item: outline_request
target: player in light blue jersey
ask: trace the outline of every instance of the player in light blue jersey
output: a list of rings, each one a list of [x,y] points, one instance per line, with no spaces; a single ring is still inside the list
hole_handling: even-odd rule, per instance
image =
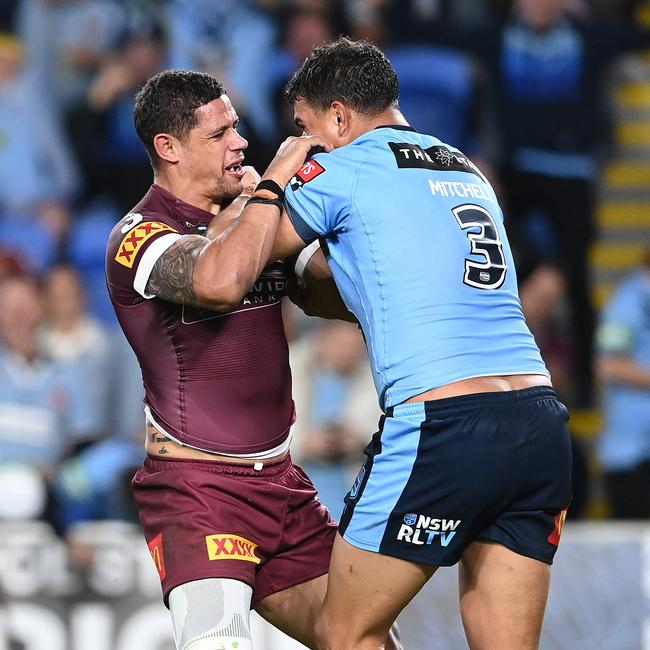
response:
[[[522,316],[513,261],[496,196],[483,175],[460,151],[410,127],[398,109],[398,79],[384,55],[372,44],[341,39],[314,51],[288,85],[287,94],[294,107],[295,122],[306,134],[327,140],[334,150],[315,155],[296,171],[290,169],[297,138],[287,140],[269,167],[252,201],[266,205],[269,219],[285,206],[273,255],[282,256],[304,248],[298,259],[297,272],[322,241],[341,296],[364,332],[380,403],[385,414],[366,452],[367,458],[348,496],[331,561],[327,597],[317,625],[323,649],[382,649],[392,621],[439,567],[460,563],[461,614],[471,648],[526,650],[538,647],[552,564],[570,496],[570,448],[566,409],[557,399],[539,352]]]

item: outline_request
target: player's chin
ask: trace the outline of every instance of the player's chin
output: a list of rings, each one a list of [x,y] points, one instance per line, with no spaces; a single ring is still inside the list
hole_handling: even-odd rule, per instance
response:
[[[240,195],[244,188],[243,183],[239,180],[223,178],[218,188],[218,192],[221,197],[227,200],[233,199]]]

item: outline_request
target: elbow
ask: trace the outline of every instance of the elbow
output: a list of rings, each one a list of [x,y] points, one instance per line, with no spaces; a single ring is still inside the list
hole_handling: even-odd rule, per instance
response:
[[[224,277],[214,278],[210,281],[195,277],[194,282],[194,289],[197,303],[215,311],[224,312],[229,312],[236,308],[241,302],[247,290],[242,285],[237,273],[231,273]]]

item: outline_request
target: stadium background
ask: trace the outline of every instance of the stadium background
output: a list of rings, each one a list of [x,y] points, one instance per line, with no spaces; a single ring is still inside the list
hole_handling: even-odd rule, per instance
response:
[[[571,406],[575,457],[574,498],[555,572],[542,649],[650,649],[650,525],[615,520],[607,483],[618,442],[606,384],[598,375],[599,326],[590,327],[589,304],[599,317],[622,281],[641,267],[650,247],[650,46],[650,2],[626,0],[537,0],[538,7],[559,2],[596,45],[593,51],[573,50],[563,22],[557,26],[565,40],[538,43],[533,32],[522,30],[510,59],[494,45],[506,41],[514,10],[509,0],[1,0],[0,5],[0,557],[0,650],[64,649],[169,650],[170,627],[128,492],[129,476],[142,457],[143,425],[139,369],[116,324],[104,286],[104,248],[109,229],[139,199],[151,182],[150,167],[132,126],[132,96],[145,79],[162,68],[173,67],[211,71],[224,82],[242,120],[241,131],[250,141],[246,160],[262,171],[281,139],[295,130],[281,95],[282,85],[313,46],[342,33],[370,38],[384,46],[400,75],[402,109],[414,125],[460,147],[488,173],[508,210],[527,162],[517,158],[511,142],[531,135],[539,149],[556,147],[553,169],[534,170],[536,176],[562,182],[568,206],[581,187],[595,193],[594,213],[569,209],[560,228],[532,188],[533,204],[511,226],[524,308],[563,399]],[[336,514],[378,413],[361,339],[353,327],[306,318],[287,304],[286,323],[290,340],[298,418],[294,455],[315,480],[324,501]],[[454,572],[444,570],[402,615],[403,634],[410,647],[464,648],[456,604]],[[650,388],[635,391],[641,419],[646,418],[645,439],[632,451],[638,464],[650,463]],[[256,649],[297,647],[256,621]],[[546,109],[551,94],[559,92],[578,113],[559,116]],[[650,491],[642,477],[622,494],[629,503],[641,503]],[[593,80],[593,93],[572,94],[576,80]],[[517,122],[517,101],[529,111],[526,123]],[[559,150],[552,137],[565,129]],[[560,171],[563,162],[580,174]],[[607,428],[609,448],[601,443]]]

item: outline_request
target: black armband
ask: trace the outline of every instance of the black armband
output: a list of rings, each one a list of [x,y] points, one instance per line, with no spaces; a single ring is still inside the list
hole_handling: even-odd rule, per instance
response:
[[[284,201],[284,189],[275,181],[271,179],[261,180],[256,187],[255,192],[259,190],[264,190],[272,192],[276,195],[278,200]]]
[[[284,209],[284,204],[282,200],[278,199],[273,199],[253,196],[247,201],[246,205],[253,204],[273,205],[277,207],[280,211],[281,214]]]

